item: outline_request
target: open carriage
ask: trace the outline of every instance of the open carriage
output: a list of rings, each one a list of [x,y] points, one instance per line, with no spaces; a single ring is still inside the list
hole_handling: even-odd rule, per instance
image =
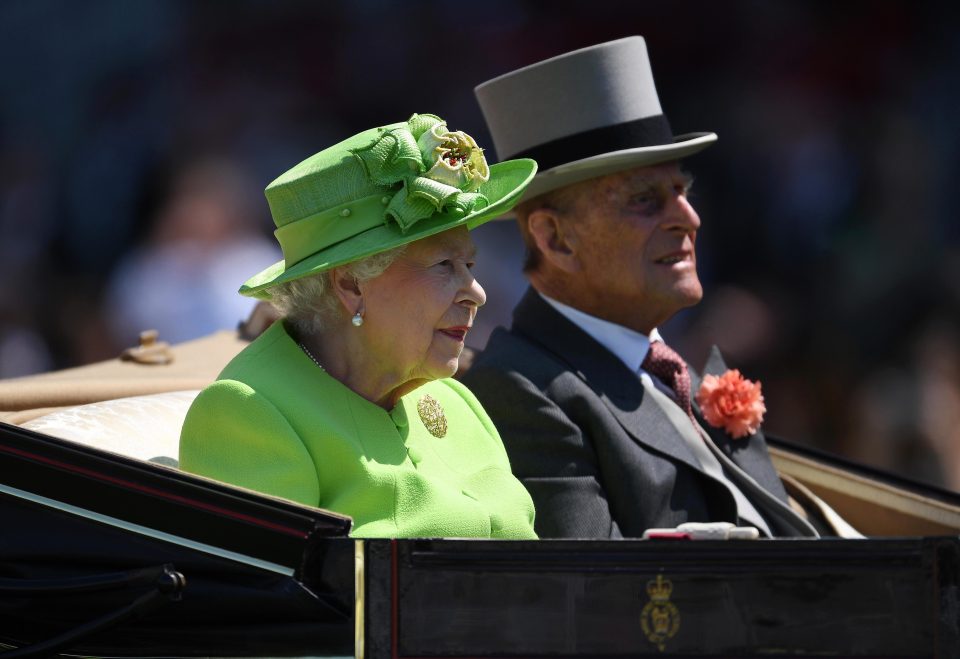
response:
[[[193,396],[245,342],[227,332],[171,348],[152,343],[114,362],[0,383],[0,608],[0,657],[67,655],[123,657],[200,656],[536,657],[543,656],[749,656],[960,657],[960,496],[771,439],[771,454],[790,491],[826,518],[835,510],[869,538],[862,540],[689,541],[677,539],[604,541],[350,540],[350,519],[184,473],[175,467],[178,426]]]

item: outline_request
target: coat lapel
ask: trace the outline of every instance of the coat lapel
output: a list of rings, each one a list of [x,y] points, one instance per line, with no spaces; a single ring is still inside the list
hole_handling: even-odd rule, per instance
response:
[[[684,441],[677,437],[678,430],[662,408],[651,396],[646,395],[640,379],[615,356],[555,309],[531,288],[526,293],[514,311],[513,331],[520,333],[527,339],[540,345],[561,360],[600,398],[629,436],[638,442],[687,465],[702,473],[702,467]]]
[[[722,429],[710,425],[704,417],[695,399],[702,381],[701,375],[688,366],[690,372],[694,414],[719,449],[736,464],[753,477],[759,484],[772,493],[783,502],[787,502],[787,495],[769,457],[766,442],[761,429],[749,437],[734,439]],[[703,370],[705,374],[718,376],[729,370],[718,348],[715,344],[711,349]]]

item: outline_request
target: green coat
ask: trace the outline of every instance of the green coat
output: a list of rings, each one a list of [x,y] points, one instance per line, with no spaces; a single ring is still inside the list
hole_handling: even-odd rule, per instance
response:
[[[180,466],[187,471],[353,517],[353,537],[438,537],[533,538],[534,508],[529,494],[513,475],[498,432],[474,396],[461,383],[448,379],[431,382],[404,396],[390,413],[361,397],[312,363],[280,323],[276,322],[227,365],[217,381],[202,391],[186,415],[180,443]],[[427,394],[441,404],[449,428],[441,439],[428,432],[418,412],[418,402]]]

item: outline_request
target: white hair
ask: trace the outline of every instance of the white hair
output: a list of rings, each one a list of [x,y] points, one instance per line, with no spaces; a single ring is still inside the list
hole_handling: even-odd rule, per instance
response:
[[[345,313],[332,289],[329,270],[279,284],[272,288],[270,302],[298,333],[308,336],[318,333],[325,325]],[[347,264],[344,266],[347,275],[360,282],[376,278],[382,274],[404,250],[405,246],[400,246]]]

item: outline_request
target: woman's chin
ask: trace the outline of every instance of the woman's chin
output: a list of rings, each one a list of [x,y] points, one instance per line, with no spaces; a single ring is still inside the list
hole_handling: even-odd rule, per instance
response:
[[[448,359],[442,363],[438,363],[436,367],[431,370],[434,379],[439,379],[453,377],[456,373],[459,367],[459,356]]]
[[[444,370],[444,374],[440,377],[446,378],[453,377],[457,372],[459,368],[459,357],[450,360],[446,363],[446,367]]]
[[[417,378],[430,381],[440,379],[452,377],[456,374],[460,366],[461,357],[460,356],[461,350],[457,350],[455,355],[450,351],[446,351],[446,354],[434,354],[420,365],[416,372]]]

